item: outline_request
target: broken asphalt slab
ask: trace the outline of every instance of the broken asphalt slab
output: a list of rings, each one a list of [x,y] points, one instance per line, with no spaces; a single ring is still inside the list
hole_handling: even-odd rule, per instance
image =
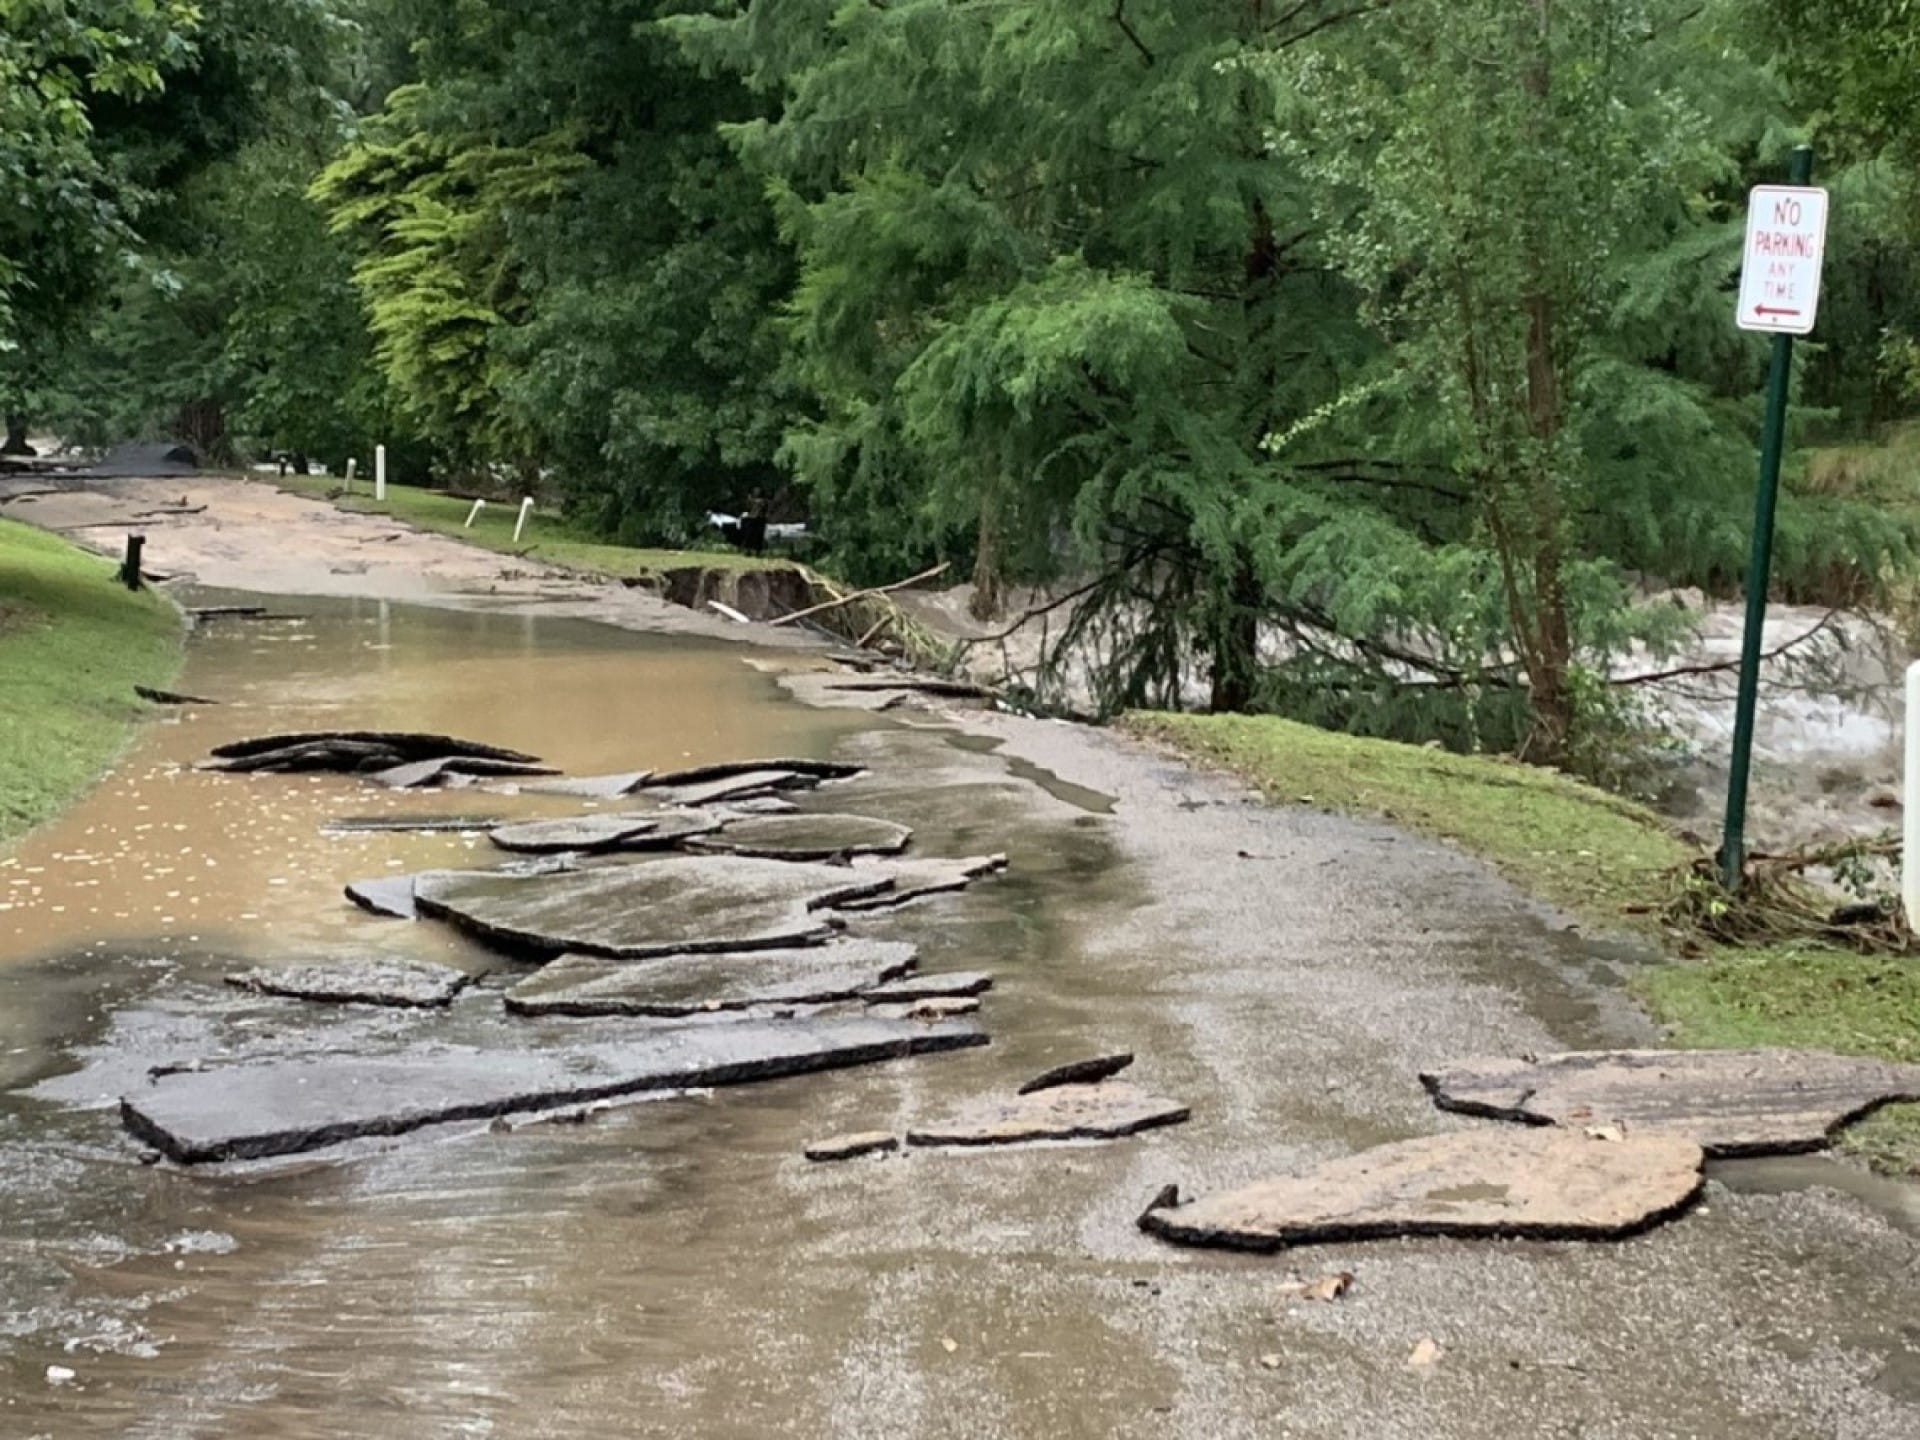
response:
[[[543,854],[570,852],[604,853],[623,851],[671,848],[682,840],[712,834],[720,829],[720,820],[656,810],[652,812],[589,815],[511,823],[489,831],[489,840],[500,848],[520,853]]]
[[[415,886],[415,903],[422,913],[446,920],[484,940],[510,949],[552,954],[571,951],[625,960],[673,954],[779,948],[823,942],[839,928],[836,921],[817,912],[842,901],[877,894],[892,883],[889,877],[847,868],[757,859],[703,856],[669,858],[531,878],[487,875],[422,876]]]
[[[610,774],[536,780],[518,787],[522,793],[555,795],[594,799],[613,799],[631,796],[644,785],[652,771],[639,770]]]
[[[534,763],[488,757],[458,756],[443,756],[400,764],[374,771],[368,777],[375,783],[394,790],[421,789],[462,780],[470,781],[480,777],[524,776],[540,777],[558,775],[557,770]]]
[[[240,759],[302,745],[341,743],[369,745],[392,751],[408,761],[450,757],[475,757],[530,764],[537,763],[539,757],[497,746],[487,745],[450,736],[412,732],[358,731],[323,731],[272,735],[231,742],[214,747],[210,753],[218,759]]]
[[[861,774],[864,767],[854,764],[788,757],[719,762],[665,772],[656,772],[647,776],[644,783],[650,788],[684,786],[734,779],[744,775],[767,772],[786,772],[822,780],[846,779]]]
[[[1191,1115],[1188,1107],[1177,1101],[1152,1095],[1128,1083],[1069,1085],[1022,1097],[986,1099],[972,1103],[942,1121],[908,1130],[907,1143],[913,1147],[992,1146],[1050,1140],[1123,1138],[1152,1128],[1182,1123]]]
[[[726,804],[771,796],[783,791],[810,789],[820,784],[820,777],[810,773],[790,770],[745,771],[719,778],[680,785],[667,785],[650,782],[641,792],[662,803],[687,808]]]
[[[1810,1051],[1771,1049],[1734,1051],[1594,1051],[1515,1059],[1480,1059],[1419,1076],[1439,1109],[1535,1125],[1573,1127],[1615,1125],[1628,1135],[1653,1134],[1685,1137],[1716,1157],[1795,1153],[1824,1148],[1838,1129],[1889,1102],[1920,1099],[1920,1066]]]
[[[766,1005],[821,1004],[852,999],[862,991],[907,972],[914,965],[918,949],[910,943],[845,938],[819,946],[620,961],[566,954],[506,992],[505,1007],[515,1014],[585,1016],[618,1015],[677,1016]]]
[[[854,859],[851,872],[858,876],[884,876],[890,884],[879,892],[841,902],[834,908],[853,911],[893,909],[926,897],[963,890],[975,880],[1007,869],[1008,860],[1004,854],[953,859],[934,857],[906,859],[859,857]]]
[[[450,1048],[378,1058],[302,1058],[164,1076],[121,1102],[122,1121],[133,1136],[183,1165],[252,1159],[309,1151],[360,1137],[400,1135],[430,1125],[550,1109],[643,1092],[739,1084],[986,1044],[986,1033],[964,1022],[933,1026],[858,1019],[726,1021],[654,1026],[630,1040],[529,1053]]]
[[[1135,1057],[1131,1052],[1117,1052],[1057,1066],[1046,1071],[1021,1085],[1016,1093],[1023,1096],[1070,1084],[1094,1084],[1121,1073],[1133,1064]]]
[[[1269,1179],[1182,1205],[1156,1205],[1139,1218],[1141,1228],[1176,1243],[1260,1251],[1308,1244],[1341,1243],[1406,1236],[1496,1237],[1551,1240],[1612,1240],[1637,1234],[1684,1213],[1702,1191],[1704,1154],[1698,1145],[1680,1136],[1647,1135],[1609,1141],[1561,1129],[1480,1129],[1389,1144],[1335,1160],[1301,1174]]]
[[[281,967],[260,967],[226,976],[227,984],[261,994],[326,1003],[361,1004],[403,1008],[436,1008],[448,1005],[474,978],[466,972],[449,966],[424,961],[385,958]]]
[[[689,849],[761,858],[801,861],[821,861],[840,856],[898,854],[909,845],[912,829],[886,820],[848,814],[789,814],[730,819],[717,827],[717,832],[692,839]]]
[[[505,817],[496,815],[384,815],[342,817],[327,821],[321,828],[323,833],[335,834],[480,833],[507,823]]]
[[[363,910],[380,917],[411,920],[419,918],[415,900],[415,885],[418,875],[403,874],[350,882],[344,888],[344,893],[351,902]]]
[[[863,991],[863,998],[875,1004],[911,1003],[932,998],[977,996],[992,987],[993,981],[991,976],[983,972],[960,971],[910,975]]]

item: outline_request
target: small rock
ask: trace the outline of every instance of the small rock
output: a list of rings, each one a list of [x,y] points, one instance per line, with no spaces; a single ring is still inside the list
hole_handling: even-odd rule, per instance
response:
[[[45,1375],[47,1383],[54,1386],[63,1386],[73,1383],[77,1378],[77,1372],[72,1368],[55,1364],[51,1364],[46,1367]]]
[[[1351,1287],[1355,1278],[1352,1272],[1341,1271],[1321,1276],[1312,1280],[1296,1280],[1282,1286],[1280,1292],[1281,1298],[1288,1300],[1308,1300],[1322,1302],[1331,1302],[1343,1297]]]
[[[1421,1368],[1433,1365],[1442,1355],[1442,1349],[1431,1337],[1423,1337],[1416,1343],[1408,1357],[1407,1364],[1409,1368]]]
[[[870,1154],[897,1151],[900,1145],[898,1137],[887,1131],[869,1131],[830,1138],[809,1143],[802,1152],[808,1160],[818,1162],[840,1161]]]

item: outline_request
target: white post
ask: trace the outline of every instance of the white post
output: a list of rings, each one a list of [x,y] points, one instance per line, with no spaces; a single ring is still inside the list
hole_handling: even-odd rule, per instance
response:
[[[386,447],[382,444],[375,447],[375,501],[384,501],[386,497],[387,473],[387,464]]]
[[[520,543],[523,532],[527,524],[534,505],[533,498],[529,496],[524,498],[514,532],[513,541],[516,545]]]
[[[356,472],[357,458],[349,457],[346,462],[344,480],[345,489],[351,491]]]
[[[486,503],[485,499],[475,499],[463,528],[471,529]]]
[[[1920,919],[1920,661],[1906,671],[1904,795],[1901,894],[1909,929]]]

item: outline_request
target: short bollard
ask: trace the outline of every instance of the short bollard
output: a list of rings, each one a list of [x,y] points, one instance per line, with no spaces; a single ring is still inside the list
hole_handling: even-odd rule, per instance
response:
[[[464,528],[471,529],[486,504],[485,499],[475,499],[465,522]]]
[[[129,534],[126,539],[125,556],[119,574],[119,579],[130,590],[138,591],[142,586],[142,558],[145,541],[144,535]]]
[[[525,497],[523,501],[513,535],[513,543],[517,545],[521,542],[522,535],[530,517],[534,504],[532,497]]]

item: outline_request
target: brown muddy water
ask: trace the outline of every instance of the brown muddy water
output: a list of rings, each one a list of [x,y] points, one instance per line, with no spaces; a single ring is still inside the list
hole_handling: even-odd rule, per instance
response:
[[[310,1436],[746,1434],[791,1381],[781,1357],[805,1341],[801,1309],[862,1311],[877,1276],[840,1274],[800,1303],[800,1256],[834,1249],[837,1224],[790,1213],[769,1191],[812,1134],[890,1119],[969,1060],[952,1056],[619,1108],[589,1124],[492,1133],[471,1126],[221,1173],[144,1166],[112,1106],[153,1065],[330,1050],[374,1051],[440,1039],[520,1045],[587,1037],[610,1022],[507,1022],[496,993],[520,968],[439,926],[363,916],[339,892],[353,878],[501,859],[478,834],[340,834],[327,822],[354,815],[571,813],[582,801],[479,791],[393,795],[349,777],[231,777],[192,770],[212,745],[245,735],[314,728],[435,729],[527,750],[576,775],[769,754],[864,753],[876,774],[837,791],[833,805],[906,819],[929,854],[1013,850],[1017,872],[987,896],[926,904],[870,929],[922,941],[925,967],[991,963],[1001,975],[1049,950],[1039,894],[1050,882],[1099,883],[1111,856],[1066,813],[1046,832],[1012,811],[1013,789],[940,773],[938,760],[899,766],[875,717],[794,705],[733,649],[564,621],[361,602],[275,601],[295,621],[216,620],[195,636],[181,689],[230,702],[162,718],[99,789],[0,863],[0,1436]],[[220,984],[236,965],[368,951],[440,959],[488,976],[445,1014],[320,1007],[243,995]],[[728,1379],[720,1415],[702,1401],[718,1368],[744,1359],[749,1379]],[[824,1435],[833,1423],[786,1398],[780,1423]]]

